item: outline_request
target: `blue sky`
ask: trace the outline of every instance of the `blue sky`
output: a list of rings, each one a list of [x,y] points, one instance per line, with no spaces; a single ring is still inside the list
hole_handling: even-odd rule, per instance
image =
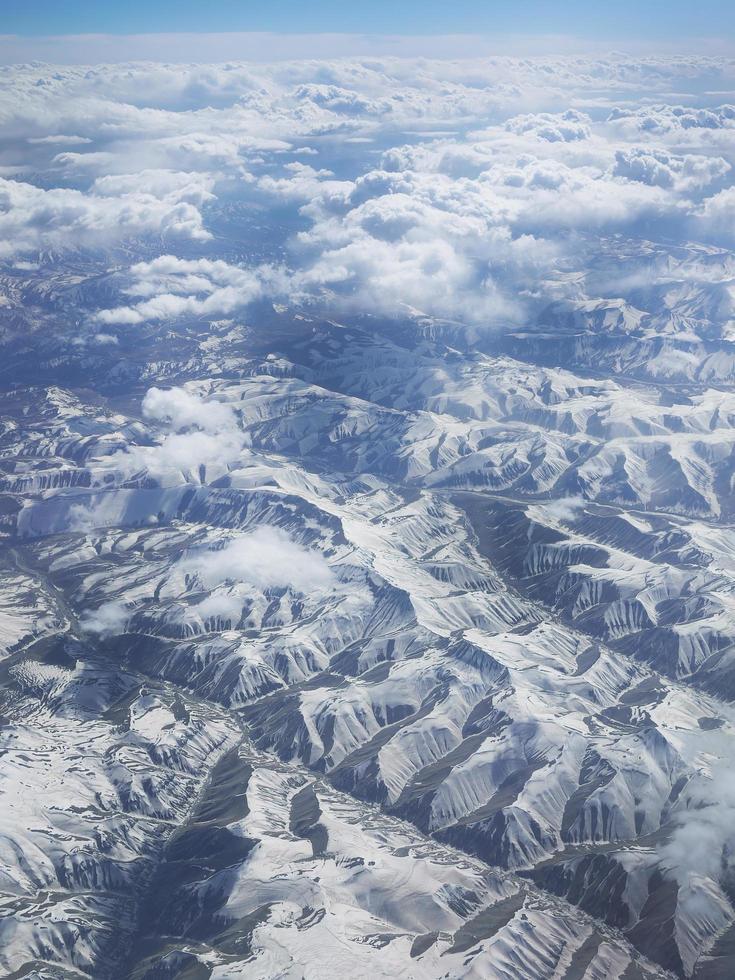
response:
[[[611,0],[607,2],[535,0],[393,0],[187,0],[125,0],[119,3],[102,0],[0,0],[0,34],[57,35],[88,33],[136,34],[145,33],[260,31],[287,32],[333,32],[420,35],[454,33],[509,35],[569,35],[601,40],[631,40],[676,39],[685,44],[687,37],[732,37],[735,32],[735,3],[724,0]]]

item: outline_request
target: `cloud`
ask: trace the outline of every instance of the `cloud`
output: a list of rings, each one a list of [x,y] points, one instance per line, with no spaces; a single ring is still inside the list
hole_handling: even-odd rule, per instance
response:
[[[103,604],[95,610],[86,610],[80,618],[80,626],[83,631],[102,637],[115,635],[124,632],[125,627],[132,614],[123,601],[114,601]]]
[[[692,874],[705,875],[717,881],[727,881],[735,868],[735,778],[728,764],[721,763],[706,777],[695,778],[687,787],[688,809],[678,811],[675,830],[659,849],[662,866],[683,885]],[[722,745],[727,759],[731,752],[731,745],[727,742]]]
[[[214,399],[208,400],[195,392],[183,388],[161,389],[154,387],[149,390],[143,400],[142,407],[143,416],[161,424],[164,429],[164,436],[153,445],[131,445],[122,450],[96,460],[95,465],[99,470],[109,472],[124,480],[143,474],[163,484],[177,484],[183,481],[199,483],[227,472],[229,466],[241,458],[244,451],[244,437],[239,427],[236,413],[228,406]]]
[[[297,593],[309,595],[322,591],[330,591],[335,587],[336,579],[323,555],[317,550],[304,547],[296,542],[280,529],[262,525],[247,533],[230,539],[220,547],[194,550],[187,553],[171,567],[169,578],[183,576],[189,589],[206,590],[211,593],[194,606],[203,620],[216,619],[237,624],[242,614],[242,610],[252,589],[262,592],[289,589]],[[114,600],[103,604],[95,610],[88,610],[80,618],[80,627],[84,632],[103,637],[112,636],[125,632],[135,612],[120,600]]]
[[[128,188],[119,187],[115,194],[109,184],[99,192],[86,193],[66,187],[43,189],[25,182],[0,178],[0,258],[49,250],[65,251],[71,248],[104,247],[141,235],[157,235],[174,239],[178,237],[203,241],[211,237],[204,227],[201,212],[187,197],[190,192],[188,187],[158,195],[145,187],[139,188],[132,179]]]
[[[334,85],[308,83],[298,86],[294,93],[295,98],[302,101],[306,101],[335,113],[351,116],[358,115],[381,115],[391,112],[392,106],[389,98],[378,99],[365,97],[357,92]]]
[[[727,188],[735,110],[700,94],[715,74],[723,90],[735,74],[728,61],[631,57],[408,61],[389,57],[272,63],[101,65],[84,68],[29,65],[6,69],[14,97],[0,100],[0,117],[10,145],[23,146],[15,161],[26,162],[32,147],[34,179],[5,180],[0,225],[6,257],[146,239],[145,258],[114,277],[121,294],[92,318],[99,325],[132,325],[190,317],[203,319],[227,316],[262,298],[401,316],[407,309],[484,326],[523,322],[553,280],[583,272],[601,235],[618,234],[671,240],[692,235],[706,242],[728,241],[731,206]],[[294,147],[318,149],[321,167],[294,160]],[[669,104],[667,93],[679,91],[709,104]],[[254,233],[261,218],[269,235]]]
[[[590,128],[591,119],[588,115],[574,110],[568,110],[562,113],[552,114],[546,113],[517,116],[507,121],[504,128],[509,132],[520,134],[530,134],[537,139],[549,142],[569,142],[589,139],[591,135]]]
[[[222,260],[197,259],[187,260],[171,255],[164,255],[152,261],[137,263],[129,271],[132,283],[123,291],[132,297],[144,297],[131,304],[98,311],[94,319],[104,324],[134,324],[183,316],[216,316],[230,313],[249,304],[266,293],[277,293],[280,280],[278,270],[268,266],[262,266],[254,270],[232,265]]]
[[[221,548],[214,550],[209,549],[190,553],[177,564],[177,571],[194,579],[207,590],[212,590],[226,583],[243,583],[264,591],[272,589],[289,588],[302,593],[331,588],[335,577],[320,551],[305,548],[295,542],[281,529],[263,526],[250,533],[230,540]]]
[[[153,386],[145,395],[142,404],[142,410],[144,417],[168,423],[175,432],[194,427],[212,434],[237,430],[237,418],[231,406],[215,400],[206,401],[194,393],[184,388],[161,389]]]
[[[258,188],[266,193],[276,196],[282,201],[286,199],[298,202],[308,202],[317,197],[323,202],[333,201],[340,204],[348,197],[354,186],[353,182],[336,180],[332,171],[325,169],[318,170],[297,161],[284,166],[284,175],[280,178],[269,175],[262,177],[258,182]]]
[[[496,322],[502,318],[519,319],[520,308],[492,279],[487,259],[474,256],[466,246],[476,235],[469,235],[466,244],[450,236],[432,238],[429,222],[418,222],[401,232],[401,217],[394,212],[388,213],[376,213],[372,229],[376,234],[365,232],[349,243],[330,248],[328,242],[315,261],[302,270],[296,278],[295,296],[303,300],[323,286],[333,291],[333,303],[355,310],[372,310],[394,315],[409,308],[425,313],[473,322]],[[495,233],[488,231],[484,244],[485,253],[494,247],[499,255],[512,256],[515,245],[508,234],[501,230]],[[529,238],[527,260],[534,252],[534,243]]]
[[[171,581],[180,576],[185,580],[187,590],[205,590],[211,593],[193,606],[203,621],[217,620],[235,625],[239,622],[244,607],[254,590],[265,592],[288,589],[305,595],[334,590],[336,578],[321,552],[300,545],[281,529],[261,525],[248,533],[229,539],[221,547],[196,549],[189,552],[172,565],[168,576]],[[83,614],[79,624],[84,632],[103,637],[113,636],[125,632],[135,612],[122,601],[113,600]]]
[[[735,187],[731,186],[704,200],[694,212],[695,218],[700,227],[705,233],[719,237],[731,243],[735,240]]]
[[[119,502],[115,500],[114,495],[102,493],[92,497],[86,496],[69,508],[67,528],[72,533],[87,533],[97,528],[116,526],[120,520],[120,511]]]
[[[615,157],[616,161],[613,173],[616,176],[654,186],[684,190],[705,187],[713,181],[725,175],[731,168],[727,161],[722,158],[691,154],[681,155],[673,154],[663,150],[634,148],[629,150],[618,150]]]
[[[691,130],[714,130],[735,128],[735,105],[725,105],[714,108],[700,108],[677,105],[654,105],[632,108],[616,108],[608,115],[608,122],[618,123],[629,129],[634,128],[639,134],[654,133],[663,134]]]
[[[216,198],[212,191],[215,183],[213,176],[192,172],[185,172],[160,169],[146,169],[130,174],[115,174],[96,178],[91,189],[95,195],[114,198],[132,194],[148,196],[163,201],[170,201],[174,203],[187,202],[199,208]]]
[[[580,516],[584,510],[586,502],[581,496],[570,496],[534,505],[543,511],[544,517],[553,521],[559,521],[567,524],[574,523]]]
[[[189,482],[199,482],[198,474],[213,467],[217,474],[227,471],[228,466],[240,458],[243,448],[243,439],[234,433],[224,432],[214,435],[203,431],[167,435],[161,443],[153,447],[135,447],[124,453],[116,454],[105,459],[104,464],[108,469],[118,470],[129,477],[143,472],[155,480],[165,483],[172,479],[178,482],[179,477],[183,477]]]
[[[41,145],[45,144],[54,145],[78,145],[90,143],[93,141],[86,137],[78,136],[71,134],[51,134],[43,137],[29,137],[28,142],[33,145]]]
[[[331,302],[394,314],[408,306],[425,313],[478,323],[517,321],[524,316],[523,290],[532,282],[542,282],[561,261],[579,261],[582,253],[564,238],[571,231],[585,234],[629,228],[642,220],[682,219],[690,206],[670,188],[634,180],[613,171],[603,156],[604,167],[516,152],[504,132],[498,145],[491,139],[466,147],[443,140],[439,146],[405,147],[383,154],[384,169],[368,171],[357,178],[348,194],[343,182],[336,195],[329,180],[323,194],[315,172],[309,174],[309,201],[300,211],[313,222],[311,228],[297,236],[293,257],[292,291],[302,302],[321,288],[329,289]],[[279,179],[283,195],[300,197],[304,176],[301,172]],[[700,169],[712,176],[727,169],[724,161]],[[687,162],[689,175],[697,169]],[[580,124],[575,113],[571,126]]]

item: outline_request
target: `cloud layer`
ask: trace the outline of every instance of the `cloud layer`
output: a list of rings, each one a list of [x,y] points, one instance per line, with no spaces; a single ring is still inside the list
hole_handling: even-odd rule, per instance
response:
[[[619,55],[605,58],[508,59],[441,61],[395,59],[200,65],[149,64],[54,68],[29,64],[3,70],[14,96],[0,101],[6,143],[0,161],[0,260],[19,270],[23,262],[55,263],[85,249],[111,273],[109,295],[88,315],[88,343],[116,342],[120,330],[163,329],[173,321],[241,316],[257,300],[392,317],[430,315],[494,330],[524,323],[552,302],[618,299],[588,293],[589,271],[615,236],[666,256],[666,242],[689,241],[708,249],[730,248],[734,232],[735,107],[726,95],[735,91],[735,63],[723,58],[633,58]]]

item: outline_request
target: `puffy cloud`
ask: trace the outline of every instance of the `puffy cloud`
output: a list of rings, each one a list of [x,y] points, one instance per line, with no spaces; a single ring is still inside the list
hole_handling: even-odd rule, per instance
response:
[[[248,533],[231,538],[217,548],[204,548],[190,551],[171,567],[170,578],[183,577],[188,587],[211,593],[194,606],[202,620],[216,619],[236,624],[241,617],[243,608],[253,590],[260,592],[289,589],[297,593],[311,595],[316,592],[332,591],[337,581],[324,556],[317,550],[304,547],[279,528],[261,526]],[[136,610],[119,600],[113,600],[83,614],[79,624],[85,632],[102,637],[112,636],[125,632]]]
[[[89,174],[104,173],[113,167],[116,159],[114,153],[102,151],[76,152],[67,151],[55,155],[51,162],[66,177],[73,177],[89,173]]]
[[[280,178],[267,175],[258,180],[258,188],[267,193],[275,195],[281,200],[292,200],[298,202],[306,202],[318,197],[324,202],[331,200],[341,203],[350,193],[354,185],[351,181],[335,180],[333,172],[326,169],[319,170],[299,162],[294,162],[284,166],[284,175]]]
[[[683,130],[711,130],[735,128],[735,106],[725,105],[715,108],[701,108],[665,105],[653,105],[633,108],[614,108],[608,117],[608,122],[620,123],[641,133],[668,133]]]
[[[80,617],[80,625],[83,631],[89,633],[103,637],[116,635],[123,632],[131,614],[125,603],[121,601],[112,601],[102,605],[95,610],[88,610]]]
[[[587,262],[587,245],[601,234],[697,234],[718,241],[727,235],[729,200],[722,186],[729,172],[734,109],[700,95],[715,73],[724,90],[734,72],[727,62],[615,57],[595,59],[491,59],[455,62],[405,61],[390,58],[272,64],[94,66],[53,69],[37,65],[6,69],[15,96],[0,102],[0,119],[8,136],[9,167],[31,154],[42,188],[17,180],[6,194],[15,200],[0,215],[6,256],[142,237],[164,236],[166,256],[134,264],[116,305],[97,313],[98,324],[136,324],[180,317],[223,317],[259,298],[289,296],[300,302],[331,302],[394,313],[409,306],[431,314],[477,322],[523,317],[528,294],[540,295],[549,277]],[[213,237],[233,243],[232,228],[253,257],[248,269],[231,256],[217,261]],[[668,105],[665,93],[689,90],[703,105]],[[317,151],[323,167],[294,161],[292,147]],[[269,234],[245,238],[261,218]],[[212,244],[183,252],[181,240]],[[15,137],[24,149],[13,157]],[[718,192],[702,202],[706,187]]]
[[[731,186],[704,200],[695,212],[695,218],[698,224],[709,233],[722,238],[730,242],[735,241],[735,187]]]
[[[188,202],[199,207],[216,198],[213,192],[215,180],[210,176],[198,173],[174,171],[162,169],[146,169],[133,173],[109,175],[96,178],[91,189],[94,194],[107,197],[118,197],[131,194],[146,195],[163,201]]]
[[[606,119],[605,128],[610,138],[624,141],[633,146],[654,146],[658,148],[669,148],[676,152],[687,151],[699,156],[715,155],[723,157],[731,164],[735,163],[735,142],[732,135],[735,130],[735,106],[729,105],[699,107],[660,104],[615,108]],[[694,95],[693,100],[699,101],[699,97]]]
[[[663,868],[684,887],[693,875],[704,875],[732,886],[735,869],[735,781],[729,764],[732,748],[729,735],[711,739],[720,761],[713,766],[712,771],[694,778],[687,786],[683,808],[676,814],[674,829],[658,849]]]
[[[184,388],[161,389],[153,386],[146,394],[142,403],[143,415],[147,418],[168,423],[174,431],[181,431],[195,426],[205,432],[216,433],[235,429],[237,425],[237,418],[230,405],[214,400],[205,401],[194,393]]]
[[[392,107],[389,99],[372,99],[361,95],[357,92],[334,85],[315,84],[311,83],[298,86],[294,93],[297,100],[306,101],[339,114],[354,115],[380,115],[390,112]]]
[[[143,473],[161,483],[180,482],[181,476],[188,482],[199,482],[199,474],[213,468],[217,473],[226,472],[228,465],[238,460],[242,454],[243,440],[237,434],[227,431],[214,434],[200,431],[168,434],[160,444],[150,447],[141,446],[107,457],[104,463],[108,469],[115,470],[128,477]]]
[[[616,151],[615,160],[614,175],[653,186],[682,189],[700,188],[725,175],[730,169],[730,164],[721,157],[690,154],[678,155],[663,150],[634,148],[634,149]]]
[[[589,125],[591,121],[589,116],[575,110],[568,110],[562,113],[554,114],[546,113],[517,116],[507,121],[505,127],[507,131],[519,134],[530,134],[540,140],[551,142],[569,142],[588,139],[591,134]]]
[[[101,186],[99,193],[93,192],[89,194],[70,188],[43,189],[28,183],[0,178],[0,258],[43,251],[96,246],[106,247],[131,237],[147,235],[204,240],[210,237],[203,225],[202,215],[197,206],[189,200],[191,186],[171,189],[160,195],[145,187],[137,188],[132,180],[127,188],[121,185],[115,194],[110,184]],[[199,202],[208,193],[200,187]]]
[[[333,574],[321,552],[302,547],[280,529],[264,526],[250,533],[230,540],[223,547],[216,550],[201,550],[190,554],[178,563],[177,570],[196,579],[206,590],[212,590],[225,583],[244,583],[263,591],[282,588],[290,588],[298,592],[306,593],[332,587],[334,580]]]
[[[455,188],[448,179],[401,179],[387,173],[374,175],[370,190],[378,195],[361,202],[366,182],[356,185],[357,206],[337,214],[318,214],[311,230],[298,236],[305,260],[293,278],[294,288],[309,291],[324,285],[334,289],[342,302],[392,313],[406,306],[444,316],[466,318],[477,321],[515,315],[515,305],[499,288],[491,269],[498,275],[505,275],[509,267],[532,265],[546,258],[544,246],[528,237],[514,239],[504,221],[508,216],[502,202],[476,188]]]
[[[336,288],[340,299],[350,308],[379,310],[390,315],[408,308],[441,316],[479,321],[515,317],[517,311],[511,300],[501,292],[490,277],[486,262],[476,261],[460,247],[447,240],[399,240],[392,242],[366,235],[362,240],[323,252],[319,257],[297,280],[303,287],[329,286]],[[415,228],[414,236],[421,233]]]
[[[183,481],[198,482],[221,475],[243,455],[244,449],[244,436],[240,429],[237,416],[231,407],[213,399],[206,399],[195,391],[184,388],[160,389],[153,386],[143,399],[142,410],[144,417],[160,424],[164,431],[162,439],[152,445],[134,445],[95,461],[98,468],[125,480],[141,474],[164,484],[177,484]]]
[[[546,519],[554,522],[558,521],[567,524],[573,523],[580,517],[584,510],[586,502],[581,496],[569,496],[546,502],[536,505],[542,512]]]
[[[216,316],[230,313],[262,296],[267,291],[278,291],[279,275],[276,269],[267,267],[251,270],[232,265],[222,260],[197,259],[191,260],[180,259],[173,255],[164,255],[152,261],[137,263],[129,269],[132,282],[125,290],[126,295],[142,298],[130,304],[99,311],[95,317],[98,322],[109,324],[134,324],[183,316]]]
[[[570,232],[586,233],[630,227],[643,218],[680,217],[687,209],[673,190],[629,179],[601,167],[571,164],[485,143],[472,146],[469,166],[459,168],[459,174],[445,172],[449,148],[445,140],[440,147],[405,148],[385,154],[382,161],[391,169],[372,170],[356,178],[349,193],[319,195],[320,181],[313,180],[313,198],[301,212],[312,220],[312,228],[298,235],[293,290],[302,298],[320,287],[328,287],[341,302],[391,313],[409,306],[426,313],[480,323],[520,317],[523,313],[522,290],[544,278],[564,256],[574,257],[576,246],[567,247],[563,236]],[[298,191],[302,173],[281,180],[292,181]]]

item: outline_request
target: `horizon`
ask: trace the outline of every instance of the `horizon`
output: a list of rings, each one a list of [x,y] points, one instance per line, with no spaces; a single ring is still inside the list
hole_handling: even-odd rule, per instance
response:
[[[420,3],[414,0],[397,5],[383,0],[364,6],[347,7],[332,0],[321,0],[306,7],[292,0],[279,0],[255,11],[249,3],[214,0],[204,8],[198,2],[165,0],[150,4],[136,0],[124,5],[97,4],[82,0],[62,5],[45,0],[29,5],[13,0],[5,5],[0,36],[0,59],[4,64],[32,60],[85,63],[103,60],[274,60],[316,57],[390,56],[443,58],[508,56],[597,55],[610,51],[624,54],[729,56],[735,54],[735,7],[717,0],[707,0],[695,6],[685,2],[636,4],[630,0],[611,6],[572,0],[561,5],[535,0],[519,3],[462,0],[449,6],[436,0]]]
[[[0,35],[0,65],[9,66],[34,62],[63,65],[84,65],[151,62],[175,64],[221,64],[227,62],[266,62],[386,58],[468,61],[483,59],[552,59],[569,58],[606,59],[735,58],[735,41],[729,38],[698,37],[682,41],[662,39],[654,43],[638,40],[608,42],[572,35],[536,35],[432,34],[292,33],[263,31],[207,33],[190,32],[125,34],[101,33],[54,35]]]

